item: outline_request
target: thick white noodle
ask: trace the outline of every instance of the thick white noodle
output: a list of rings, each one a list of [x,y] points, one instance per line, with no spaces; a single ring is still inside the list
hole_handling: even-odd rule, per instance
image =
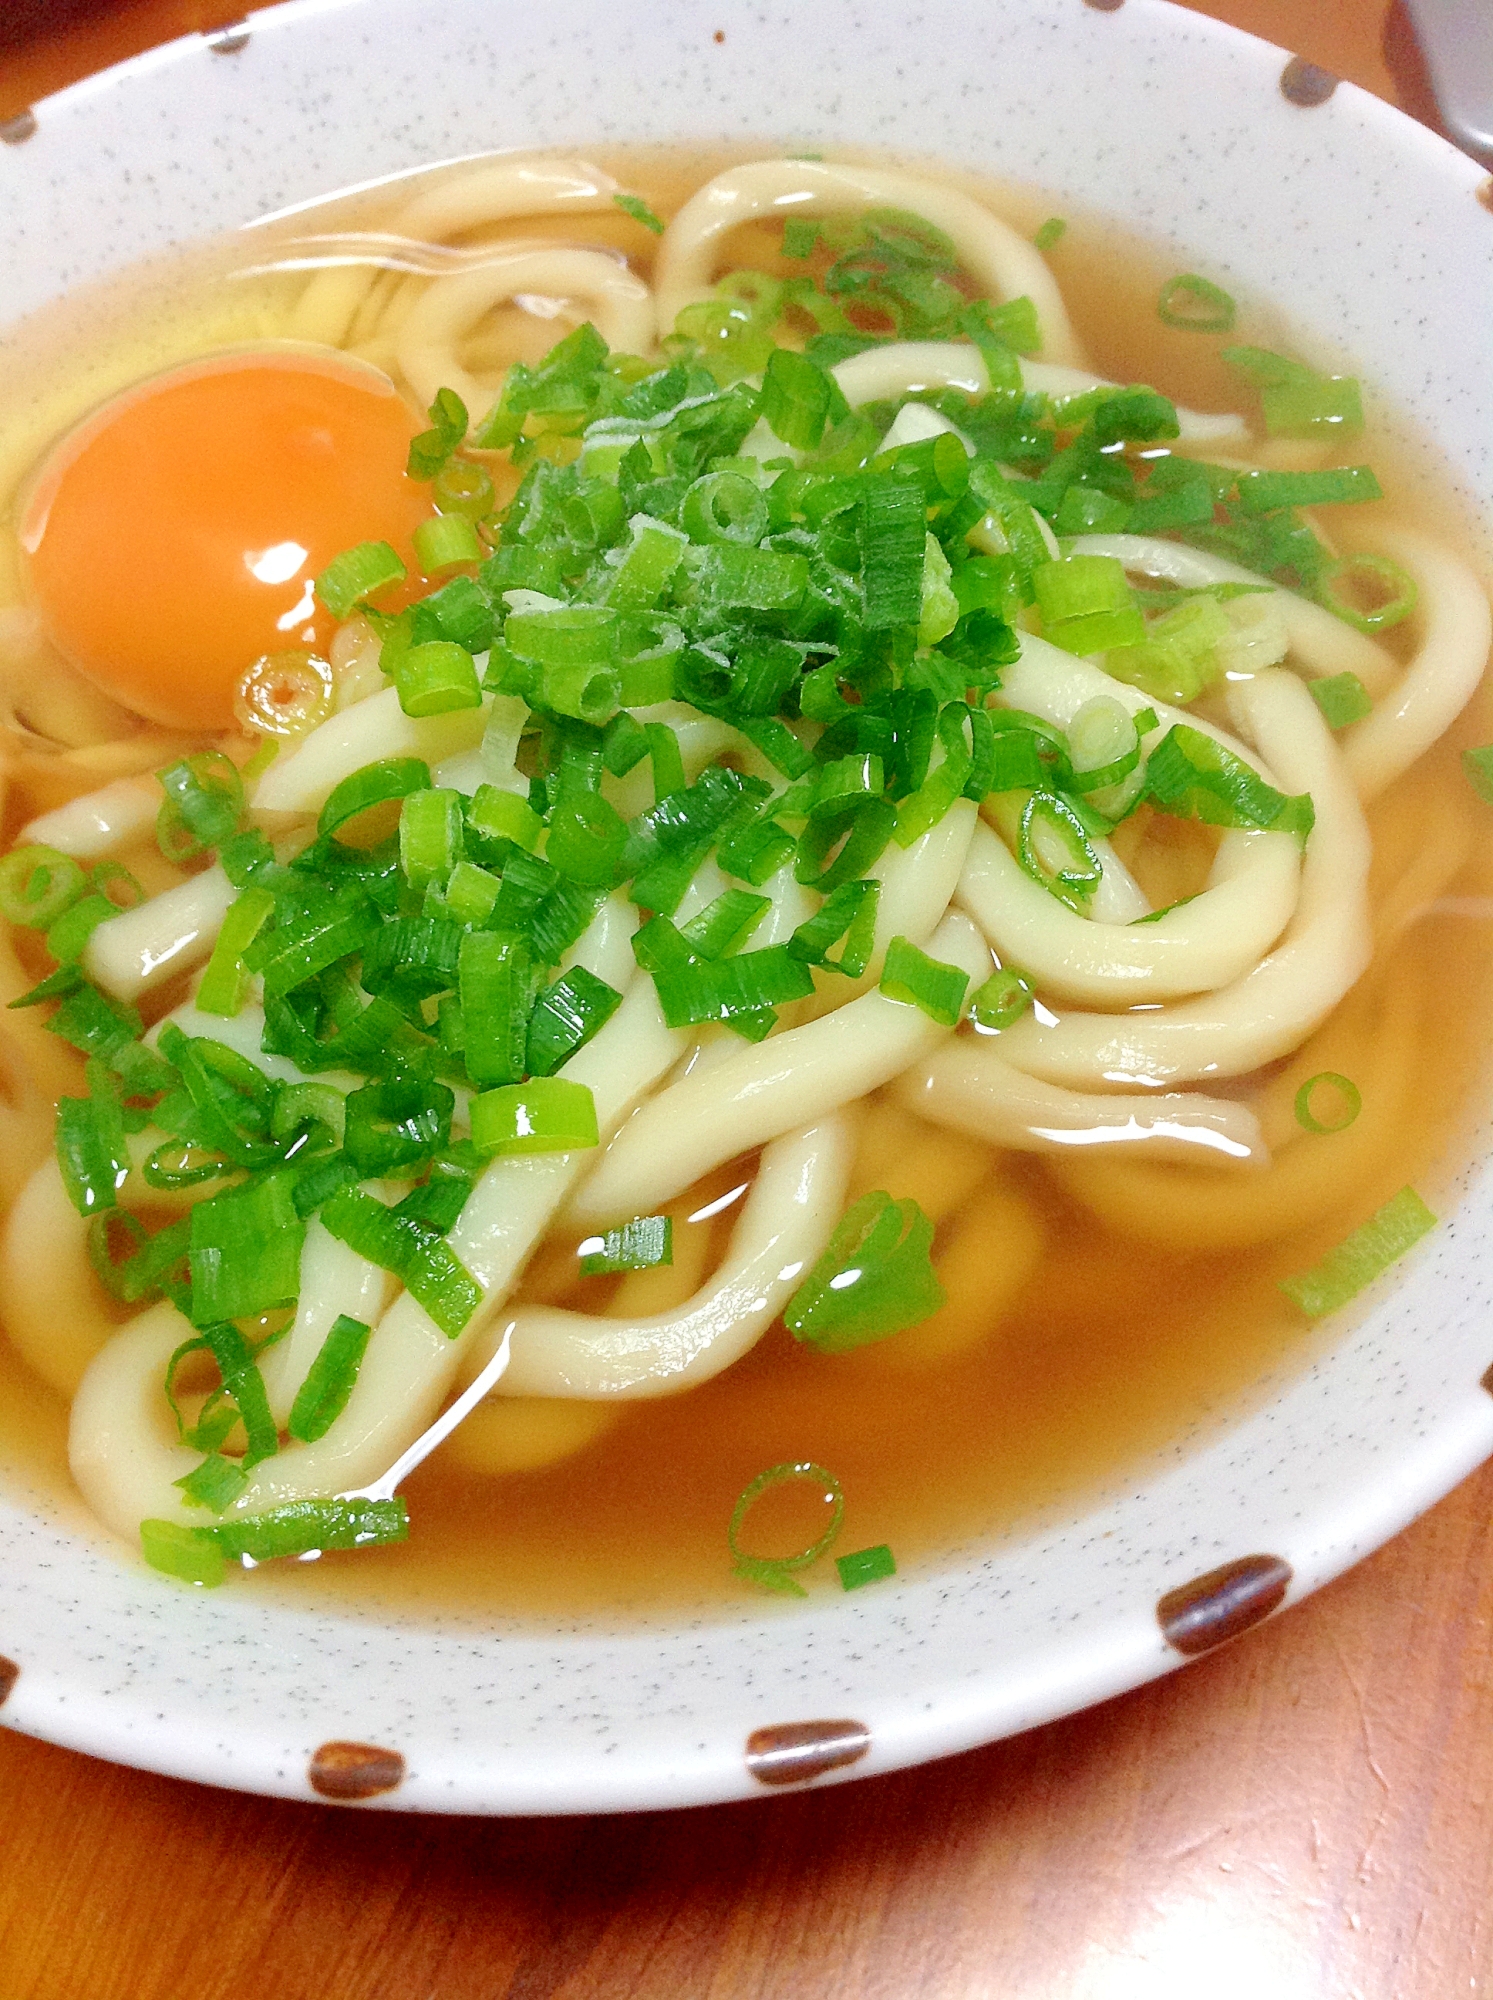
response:
[[[1240,685],[1231,698],[1236,715],[1261,745],[1282,789],[1312,796],[1317,819],[1307,847],[1296,911],[1279,945],[1239,981],[1212,994],[1171,1006],[1119,1015],[1067,1014],[1052,1025],[1025,1018],[1001,1036],[1001,1057],[1028,1073],[1074,1087],[1158,1087],[1247,1072],[1296,1048],[1334,1007],[1368,964],[1371,942],[1366,898],[1371,841],[1345,762],[1309,692],[1295,676],[1274,670]]]
[[[461,343],[494,307],[519,297],[533,296],[585,306],[573,319],[590,319],[611,348],[624,353],[648,353],[656,340],[652,293],[619,253],[552,245],[523,244],[493,251],[477,269],[433,278],[398,330],[394,347],[400,368],[421,402],[432,403],[440,387],[453,388],[475,420],[485,415],[497,397],[500,385],[480,383],[457,359]]]
[[[1267,1165],[1268,1156],[1254,1112],[1239,1102],[1187,1092],[1148,1096],[1075,1091],[1029,1076],[1003,1060],[997,1047],[982,1038],[961,1035],[899,1080],[894,1092],[903,1104],[929,1120],[992,1144],[1017,1150],[1060,1154],[1092,1149],[1221,1166]]]
[[[1352,671],[1370,694],[1376,696],[1393,682],[1399,670],[1391,653],[1323,607],[1224,558],[1160,538],[1125,535],[1093,535],[1074,538],[1072,552],[1108,556],[1119,560],[1130,573],[1150,576],[1190,590],[1231,581],[1271,591],[1271,603],[1285,624],[1293,662],[1317,678]]]
[[[631,949],[631,939],[639,925],[639,913],[620,891],[608,897],[581,936],[561,958],[561,972],[579,965],[622,993],[626,991],[636,971],[636,962]]]
[[[984,357],[972,343],[928,341],[888,343],[838,363],[831,371],[851,407],[949,387],[977,396],[989,393],[990,378]],[[1098,387],[1121,387],[1085,370],[1022,359],[1019,364],[1024,388],[1062,398]],[[1233,414],[1214,415],[1176,406],[1181,442],[1214,444],[1246,441],[1249,434],[1242,418]]]
[[[502,161],[452,178],[419,195],[392,216],[384,233],[372,240],[372,255],[352,263],[341,257],[310,280],[297,303],[286,332],[293,338],[341,346],[346,343],[355,315],[383,263],[409,245],[434,243],[484,225],[553,213],[560,216],[599,210],[612,211],[618,182],[589,163],[579,160]]]
[[[237,893],[219,864],[98,925],[84,950],[82,964],[89,977],[116,997],[129,1002],[161,982],[202,962],[210,954],[223,918]]]
[[[449,1393],[464,1352],[502,1302],[589,1155],[580,1152],[494,1160],[483,1175],[450,1234],[451,1247],[483,1289],[483,1303],[459,1339],[448,1339],[408,1294],[401,1294],[378,1323],[346,1409],[324,1438],[311,1445],[291,1445],[257,1467],[231,1512],[251,1514],[293,1498],[359,1489],[380,1476],[428,1425]],[[193,1519],[173,1481],[190,1470],[197,1456],[178,1444],[161,1389],[165,1360],[190,1329],[173,1307],[155,1308],[118,1331],[89,1368],[73,1402],[69,1452],[74,1478],[96,1515],[119,1534],[132,1539],[142,1518]],[[592,1087],[602,1133],[609,1133],[678,1058],[684,1038],[663,1024],[651,981],[636,981],[616,1016],[559,1073]]]
[[[826,1016],[730,1054],[684,1076],[645,1103],[614,1140],[569,1204],[569,1218],[583,1227],[605,1226],[653,1211],[722,1163],[832,1112],[877,1088],[926,1055],[951,1033],[912,1005],[901,1004],[874,990]],[[989,950],[969,920],[956,912],[946,917],[927,946],[930,954],[969,973],[972,989],[990,974]]]
[[[1290,834],[1230,830],[1221,839],[1206,888],[1193,898],[1144,922],[1114,924],[1079,915],[1058,900],[1025,872],[993,831],[983,825],[976,832],[958,891],[958,903],[973,917],[1004,964],[1018,965],[1047,999],[1106,1007],[1163,1000],[1214,990],[1242,976],[1277,940],[1295,909],[1300,877],[1300,846]]]
[[[982,290],[1004,300],[1026,295],[1036,307],[1044,354],[1061,362],[1081,359],[1061,293],[1044,259],[1026,239],[972,198],[941,183],[899,171],[835,163],[772,158],[726,170],[694,193],[672,220],[661,239],[654,275],[660,329],[668,334],[682,308],[709,295],[724,238],[741,224],[768,215],[795,216],[857,213],[869,207],[891,206],[910,211],[934,224],[952,240],[961,264]]]
[[[1361,800],[1371,801],[1440,737],[1470,699],[1487,664],[1493,619],[1485,590],[1470,568],[1441,544],[1417,530],[1398,526],[1375,530],[1373,549],[1401,565],[1415,580],[1419,596],[1415,614],[1418,648],[1398,682],[1368,716],[1345,732],[1343,749]]]
[[[14,844],[18,847],[33,843],[44,844],[81,861],[100,859],[153,828],[164,795],[153,777],[122,778],[35,818],[17,833]]]
[[[584,1398],[647,1398],[679,1393],[714,1377],[749,1351],[780,1312],[805,1271],[822,1252],[842,1211],[854,1150],[850,1122],[833,1114],[815,1127],[791,1132],[768,1145],[722,1264],[696,1295],[674,1311],[636,1319],[581,1314],[550,1307],[529,1307],[499,1319],[468,1356],[463,1370],[473,1376],[511,1328],[512,1358],[496,1393],[503,1395]]]
[[[371,762],[391,757],[416,756],[433,767],[481,742],[487,717],[487,705],[423,718],[408,717],[401,708],[397,689],[389,686],[320,724],[291,752],[276,759],[260,778],[251,802],[256,812],[283,814],[317,813],[338,783]]]
[[[64,1398],[71,1398],[91,1361],[116,1329],[87,1253],[88,1224],[68,1199],[55,1157],[47,1157],[27,1181],[11,1207],[0,1243],[0,1282],[3,1286],[5,1334],[34,1372]]]

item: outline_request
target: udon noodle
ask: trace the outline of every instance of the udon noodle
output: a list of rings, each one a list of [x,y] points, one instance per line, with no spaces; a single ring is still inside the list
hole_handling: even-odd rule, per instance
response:
[[[200,336],[170,363],[249,357],[386,397],[425,454],[389,534],[408,559],[353,575],[341,556],[280,629],[303,643],[234,665],[235,709],[200,712],[89,653],[45,566],[66,516],[68,453],[130,376],[97,367],[43,424],[16,411],[3,454],[15,515],[0,620],[9,868],[0,1028],[4,1317],[13,1346],[70,1408],[70,1468],[97,1519],[187,1577],[186,1538],[260,1556],[381,1538],[335,1524],[501,1352],[506,1366],[449,1448],[469,1475],[512,1480],[591,1449],[627,1404],[694,1393],[787,1327],[822,1356],[826,1398],[965,1364],[1040,1270],[1054,1203],[1115,1257],[1222,1256],[1277,1240],[1323,1248],[1366,1221],[1403,1134],[1417,1041],[1395,952],[1459,874],[1471,840],[1465,803],[1425,776],[1480,681],[1490,646],[1486,593],[1453,546],[1386,509],[1353,462],[1352,383],[1241,342],[1231,409],[1195,409],[1093,371],[1054,265],[975,191],[918,171],[786,157],[730,164],[659,206],[584,159],[500,159],[451,173],[349,227],[273,246],[273,301],[252,342]],[[1177,281],[1185,340],[1218,342],[1235,304],[1194,278]],[[292,1243],[294,1279],[256,1285],[280,1234]],[[254,1533],[326,1502],[299,1540]]]

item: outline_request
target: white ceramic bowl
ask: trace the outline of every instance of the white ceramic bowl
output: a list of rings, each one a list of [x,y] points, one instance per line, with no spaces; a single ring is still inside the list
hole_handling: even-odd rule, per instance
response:
[[[0,1504],[0,1651],[14,1666],[4,1720],[90,1752],[221,1785],[429,1810],[543,1812],[680,1805],[763,1793],[765,1785],[888,1770],[1028,1727],[1147,1680],[1331,1577],[1440,1497],[1493,1449],[1493,1325],[1486,1308],[1492,1189],[1481,1169],[1464,1176],[1459,1210],[1315,1360],[1206,1436],[1193,1436],[1063,1526],[804,1609],[743,1607],[662,1632],[575,1625],[492,1634],[357,1621],[266,1601],[249,1588],[195,1596],[169,1587],[82,1535],[45,1498]],[[192,37],[69,90],[5,129],[0,155],[0,306],[13,315],[164,246],[431,161],[500,147],[700,138],[859,145],[927,152],[1104,212],[1245,292],[1283,302],[1300,330],[1346,352],[1411,420],[1483,521],[1493,521],[1493,222],[1472,163],[1383,104],[1238,33],[1153,0],[928,0],[898,8],[854,0],[658,0],[628,8],[609,0],[299,0],[210,39]],[[1180,1590],[1168,1627],[1157,1601]]]

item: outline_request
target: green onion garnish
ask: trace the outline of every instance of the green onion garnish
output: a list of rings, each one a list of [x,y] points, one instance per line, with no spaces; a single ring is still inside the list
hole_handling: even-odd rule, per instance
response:
[[[1237,479],[1238,504],[1246,515],[1258,515],[1289,507],[1362,502],[1382,498],[1382,490],[1370,466],[1364,465],[1299,472],[1264,470],[1242,472]]]
[[[406,472],[409,477],[419,480],[433,480],[446,469],[451,456],[465,440],[469,422],[468,410],[458,395],[448,388],[440,388],[427,413],[432,427],[412,440],[407,459]]]
[[[1342,673],[1308,682],[1309,689],[1330,729],[1338,730],[1369,715],[1373,707],[1372,699],[1357,676],[1350,672]]]
[[[1295,1117],[1304,1129],[1315,1134],[1333,1134],[1347,1129],[1357,1118],[1362,1108],[1361,1093],[1351,1080],[1337,1073],[1322,1072],[1301,1084],[1294,1101]],[[1324,1119],[1313,1107],[1313,1100],[1322,1089],[1337,1100],[1337,1111]]]
[[[198,1011],[228,1017],[236,1016],[242,1008],[247,989],[247,977],[242,964],[242,955],[274,913],[275,899],[270,890],[253,886],[243,891],[226,913],[196,996]]]
[[[1465,749],[1462,754],[1463,769],[1469,783],[1484,802],[1493,805],[1493,745]]]
[[[613,202],[621,210],[654,234],[662,234],[666,225],[643,198],[635,194],[620,192],[613,195]]]
[[[207,752],[194,755],[156,774],[165,794],[157,819],[157,841],[165,858],[179,862],[209,849],[220,847],[235,831],[245,801],[238,769],[221,752]]]
[[[826,1249],[784,1309],[784,1323],[797,1339],[825,1353],[843,1352],[879,1340],[923,1321],[944,1304],[945,1294],[930,1261],[934,1225],[914,1200],[893,1201],[885,1192],[874,1192],[855,1203],[838,1224]]]
[[[1326,564],[1317,578],[1318,600],[1337,616],[1362,631],[1373,634],[1401,623],[1414,609],[1418,600],[1417,585],[1408,573],[1387,558],[1361,554]]]
[[[1034,247],[1044,254],[1056,246],[1066,233],[1068,225],[1064,218],[1054,216],[1047,219],[1038,227],[1033,239]]]
[[[482,1155],[523,1155],[595,1148],[599,1141],[595,1102],[590,1087],[557,1077],[548,1077],[486,1091],[472,1101],[470,1113],[471,1144]]]
[[[970,1000],[969,1015],[977,1030],[986,1033],[997,1033],[1014,1024],[1030,1007],[1034,997],[1032,988],[1024,977],[1012,968],[1002,968],[993,973],[976,991]]]
[[[609,1275],[673,1264],[672,1218],[663,1214],[636,1219],[601,1236],[586,1239],[579,1247],[580,1271],[585,1276]]]
[[[339,1312],[296,1395],[287,1423],[290,1435],[304,1442],[314,1442],[325,1435],[345,1408],[354,1387],[372,1330],[368,1324]]]
[[[1306,438],[1357,433],[1363,427],[1363,416],[1359,384],[1354,377],[1324,377],[1289,358],[1254,346],[1223,349],[1224,358],[1259,384],[1266,429],[1271,437]]]
[[[1304,842],[1315,820],[1310,795],[1287,797],[1275,790],[1215,739],[1184,724],[1176,724],[1148,754],[1146,796],[1163,812],[1223,827],[1268,828],[1294,832]]]
[[[903,936],[895,936],[888,945],[879,985],[881,992],[897,1002],[914,1005],[942,1026],[957,1026],[969,975],[957,966],[931,958]]]
[[[836,1557],[836,1566],[842,1586],[847,1592],[896,1574],[896,1564],[890,1547],[885,1543]]]
[[[1407,1186],[1310,1270],[1281,1284],[1281,1289],[1311,1317],[1320,1317],[1343,1306],[1402,1257],[1436,1225],[1437,1219],[1417,1194]]]
[[[260,1515],[238,1517],[211,1527],[188,1527],[156,1519],[141,1522],[142,1553],[151,1567],[201,1587],[212,1587],[224,1581],[229,1560],[259,1562],[322,1551],[373,1546],[408,1539],[409,1521],[406,1503],[398,1496],[388,1500],[341,1498],[295,1500]]]
[[[414,551],[422,569],[427,576],[434,576],[445,570],[480,561],[486,551],[473,524],[462,514],[435,515],[418,524],[413,533]]]
[[[1067,651],[1082,655],[1140,643],[1147,636],[1144,621],[1119,560],[1105,556],[1075,555],[1042,564],[1032,572],[1032,584],[1043,621],[1043,635]]]
[[[388,585],[404,580],[406,573],[404,564],[390,545],[381,541],[368,541],[340,553],[315,580],[315,595],[335,619],[346,619],[358,605]]]
[[[1236,317],[1235,301],[1227,292],[1203,277],[1189,273],[1170,279],[1162,288],[1157,305],[1158,316],[1167,327],[1211,333],[1224,333],[1233,329]]]
[[[778,1594],[807,1596],[795,1573],[810,1566],[831,1547],[841,1529],[845,1500],[839,1481],[824,1468],[808,1460],[775,1465],[758,1474],[743,1491],[733,1510],[726,1534],[736,1574]],[[780,1555],[757,1556],[741,1548],[741,1532],[754,1503],[769,1489],[788,1482],[806,1482],[818,1488],[830,1510],[828,1524],[822,1533],[803,1549]]]
[[[391,1209],[370,1195],[346,1187],[332,1196],[319,1211],[323,1226],[360,1255],[397,1276],[438,1327],[451,1338],[458,1336],[481,1301],[481,1288],[451,1250],[440,1231],[417,1216]]]
[[[197,1203],[192,1209],[189,1250],[192,1290],[192,1319],[198,1324],[239,1319],[294,1302],[300,1290],[300,1260],[306,1225],[294,1203],[292,1176],[270,1173],[244,1186]]]
[[[0,912],[9,923],[45,930],[86,891],[87,880],[79,862],[47,846],[33,845],[11,851],[0,860]]]

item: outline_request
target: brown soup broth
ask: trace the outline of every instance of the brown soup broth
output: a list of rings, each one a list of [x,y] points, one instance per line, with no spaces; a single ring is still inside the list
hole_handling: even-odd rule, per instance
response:
[[[854,1188],[915,1197],[938,1222],[935,1255],[950,1301],[932,1323],[852,1355],[826,1357],[798,1346],[779,1324],[733,1369],[684,1396],[624,1404],[484,1412],[408,1482],[414,1536],[406,1546],[263,1573],[244,1587],[373,1611],[397,1604],[475,1621],[752,1608],[763,1600],[731,1574],[724,1531],[737,1495],[764,1466],[811,1459],[835,1472],[847,1501],[840,1552],[887,1541],[904,1569],[1064,1514],[1242,1413],[1302,1369],[1342,1323],[1313,1330],[1278,1289],[1409,1182],[1434,1205],[1461,1160],[1469,1105],[1483,1101],[1493,974],[1493,854],[1487,813],[1460,776],[1459,750],[1492,734],[1483,693],[1453,731],[1370,810],[1378,945],[1370,972],[1300,1052],[1228,1087],[1255,1102],[1281,1161],[1258,1176],[1002,1153],[928,1126],[878,1098],[864,1106]],[[272,335],[299,282],[268,268],[290,234],[377,225],[387,190],[234,239],[53,310],[10,339],[15,428],[45,441],[121,381],[220,344]],[[1098,220],[1075,217],[1051,259],[1093,366],[1123,381],[1149,381],[1198,407],[1240,407],[1241,390],[1212,337],[1166,330],[1155,316],[1156,292],[1175,266]],[[722,1256],[753,1164],[743,1161],[674,1203],[677,1272],[624,1281],[575,1278],[575,1237],[555,1239],[538,1253],[517,1296],[602,1312],[627,1284],[634,1312],[677,1303]],[[82,1526],[87,1516],[65,1481],[65,1409],[0,1347],[0,1460],[9,1485],[45,1495]],[[703,179],[751,150],[597,156],[667,215]],[[1301,1081],[1324,1070],[1352,1077],[1364,1097],[1361,1119],[1337,1136],[1297,1137],[1290,1106]],[[490,361],[538,357],[560,329],[512,308],[484,336]],[[6,832],[56,800],[56,783],[12,758]],[[1351,458],[1375,464],[1390,496],[1360,526],[1372,546],[1373,514],[1406,508],[1393,445],[1373,435],[1353,441]],[[631,224],[588,216],[569,226],[577,240],[638,246]],[[1050,210],[1026,193],[994,190],[992,204],[1029,232]],[[1247,308],[1232,338],[1281,344],[1279,319]],[[1139,829],[1128,856],[1139,872],[1204,866],[1208,853],[1149,862]],[[736,261],[775,266],[770,237],[747,230]],[[504,224],[503,235],[557,235],[553,222]],[[790,1509],[753,1533],[799,1533]],[[838,1590],[828,1562],[808,1579],[813,1591]],[[565,1455],[526,1470],[521,1462],[564,1445]],[[1443,530],[1455,515],[1446,502],[1429,509]],[[482,1453],[520,1469],[477,1470]],[[0,599],[14,570],[0,549]]]

